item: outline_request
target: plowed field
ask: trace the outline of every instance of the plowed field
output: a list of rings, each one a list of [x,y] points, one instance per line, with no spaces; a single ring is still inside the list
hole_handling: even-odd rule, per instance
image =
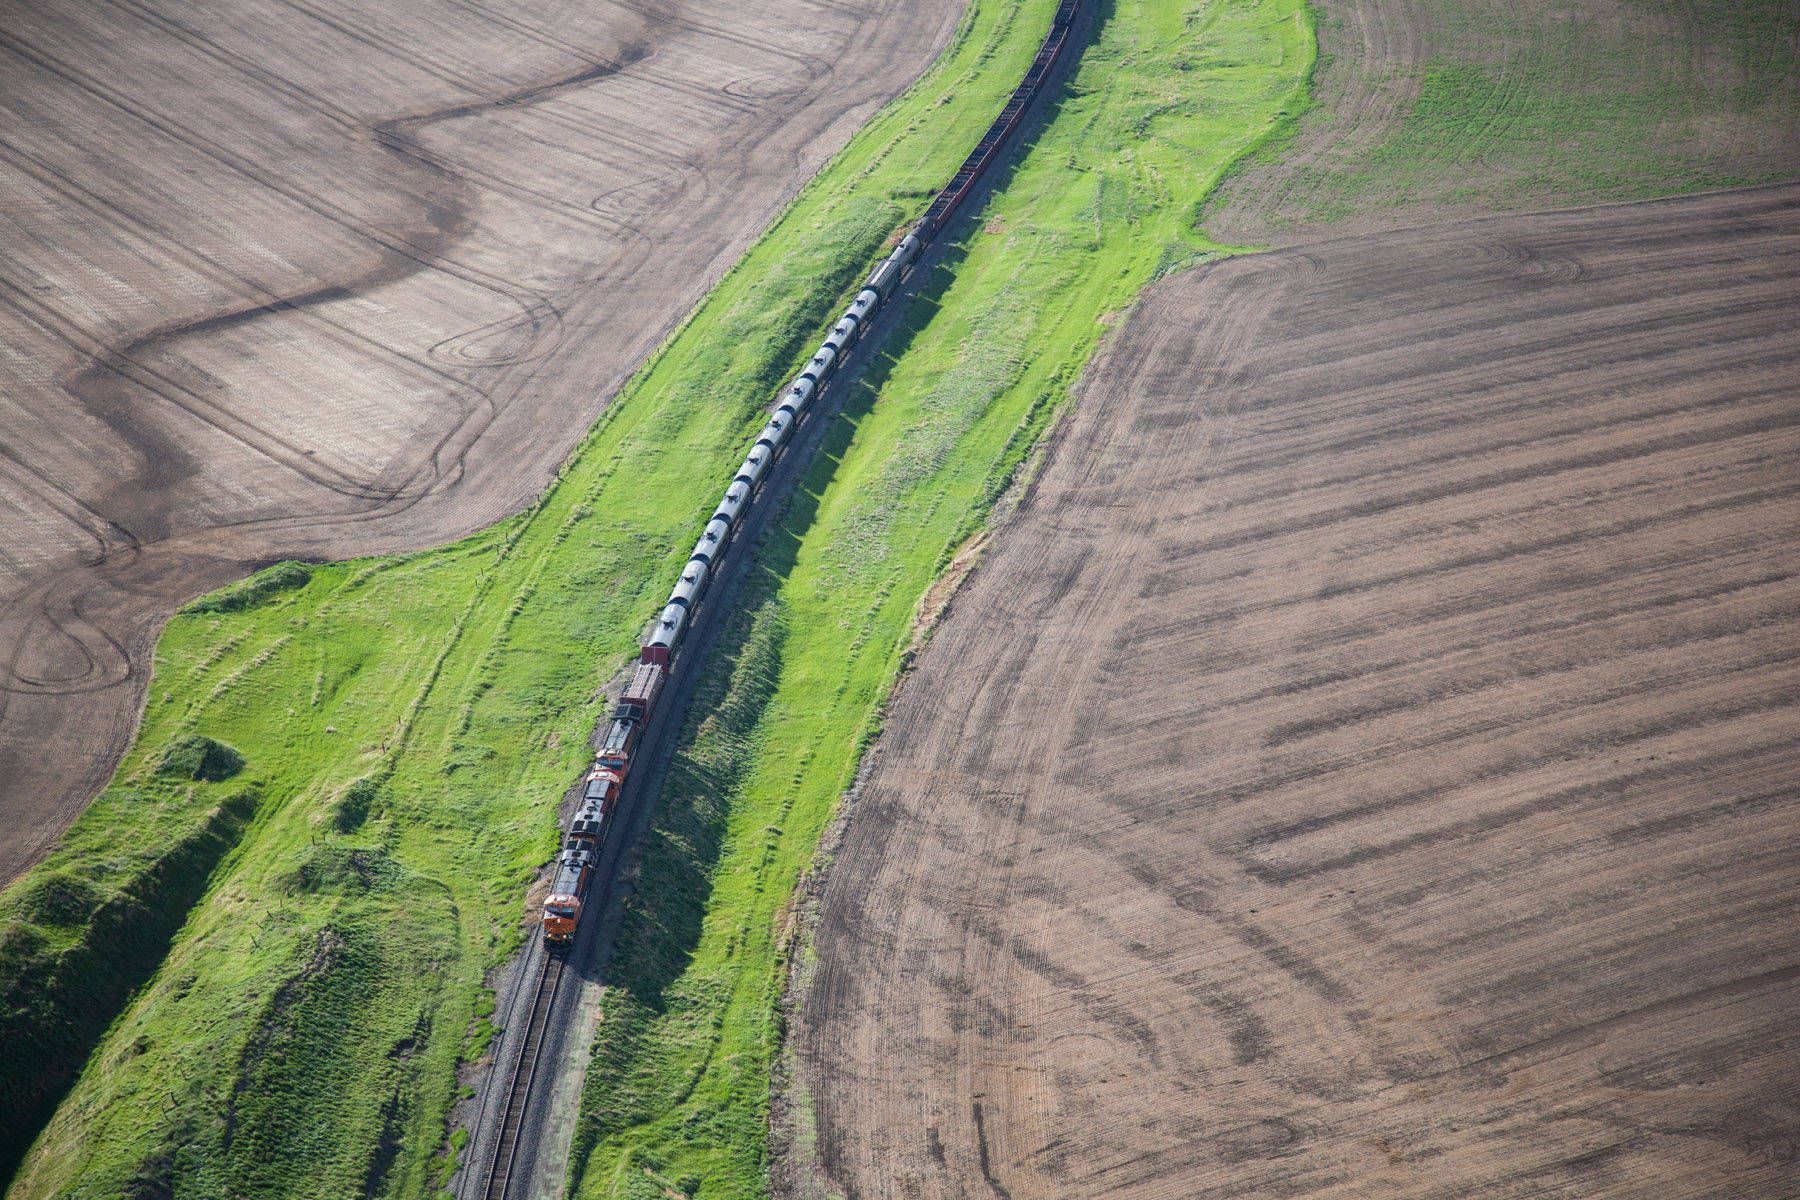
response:
[[[1489,219],[1235,259],[1152,288],[1095,369],[1034,484],[898,694],[831,872],[794,1043],[817,1156],[812,1178],[852,1197],[1134,1197],[1791,1196],[1800,1090],[1800,582],[1800,188],[1782,187],[1587,211]]]
[[[539,492],[616,388],[868,113],[915,78],[951,33],[960,4],[710,3],[357,4],[323,0],[182,3],[114,1],[10,6],[0,26],[0,632],[0,882],[41,852],[109,776],[141,710],[149,648],[170,611],[187,599],[278,557],[344,557],[437,543],[492,522]]]

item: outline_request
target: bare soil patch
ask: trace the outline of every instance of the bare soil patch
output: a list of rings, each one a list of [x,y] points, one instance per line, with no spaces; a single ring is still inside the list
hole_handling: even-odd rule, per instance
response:
[[[1800,1085],[1800,962],[1793,945],[1800,867],[1800,187],[1782,187],[1614,208],[1484,220],[1228,261],[1157,285],[1114,339],[1018,513],[996,538],[897,697],[824,891],[815,965],[796,1023],[802,1192],[869,1197],[1776,1196],[1790,1194]]]
[[[8,6],[0,32],[0,432],[0,880],[10,879],[52,841],[110,774],[139,714],[155,634],[177,605],[264,562],[388,552],[445,541],[514,511],[539,491],[618,386],[859,122],[920,72],[953,30],[959,4],[644,3],[449,3],[370,6],[326,0],[170,4],[155,0]]]

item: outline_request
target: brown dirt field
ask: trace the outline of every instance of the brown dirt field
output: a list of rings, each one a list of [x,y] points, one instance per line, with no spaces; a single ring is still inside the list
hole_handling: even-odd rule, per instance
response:
[[[65,0],[0,9],[0,580],[0,878],[10,880],[54,839],[108,776],[136,726],[153,638],[178,604],[269,561],[385,552],[447,541],[520,507],[540,490],[616,388],[868,114],[918,75],[946,41],[961,11],[956,0],[822,4],[798,0],[571,3],[466,0],[370,7],[341,0]]]
[[[795,1192],[852,1197],[1792,1197],[1800,1098],[1800,376],[1800,186],[1584,211],[1498,218],[1238,259],[1158,284],[1112,341],[1015,517],[1000,531],[896,698],[826,883],[812,969],[794,1027],[802,1133],[817,1155]]]

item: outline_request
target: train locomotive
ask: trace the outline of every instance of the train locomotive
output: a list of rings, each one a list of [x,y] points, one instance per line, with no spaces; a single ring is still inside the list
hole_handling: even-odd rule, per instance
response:
[[[635,754],[667,679],[671,661],[726,550],[779,455],[790,442],[807,411],[895,291],[976,188],[1040,91],[1064,49],[1081,0],[1062,0],[1033,64],[999,115],[925,213],[873,270],[799,375],[782,392],[773,411],[708,521],[645,642],[584,782],[582,799],[566,832],[542,920],[544,942],[554,952],[564,952],[575,939],[587,893],[617,816],[620,798]]]
[[[554,951],[566,950],[574,941],[588,888],[611,828],[615,825],[619,801],[633,754],[666,679],[667,654],[641,658],[612,715],[600,747],[584,779],[582,799],[564,837],[550,894],[545,899],[542,923],[544,943]]]

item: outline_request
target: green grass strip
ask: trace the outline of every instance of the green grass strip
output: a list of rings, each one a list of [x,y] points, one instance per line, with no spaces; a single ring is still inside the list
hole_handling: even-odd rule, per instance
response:
[[[1230,163],[1284,127],[1305,105],[1315,43],[1303,0],[1214,0],[1183,4],[1120,0],[1085,54],[1069,93],[984,216],[983,227],[931,278],[886,359],[871,373],[779,529],[766,541],[755,576],[700,687],[653,829],[618,947],[577,1133],[574,1189],[584,1198],[748,1197],[766,1193],[770,1073],[778,1048],[788,904],[871,738],[909,645],[921,595],[984,517],[1060,407],[1112,318],[1161,272],[1226,251],[1197,230],[1193,215]],[[1054,4],[1022,4],[1021,25],[994,53],[1022,66]],[[996,4],[976,7],[976,31],[994,21]]]

